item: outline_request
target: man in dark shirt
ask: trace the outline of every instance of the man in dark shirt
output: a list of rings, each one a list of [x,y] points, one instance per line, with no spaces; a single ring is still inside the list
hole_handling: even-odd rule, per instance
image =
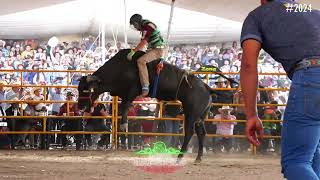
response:
[[[66,103],[64,103],[60,108],[60,112],[59,110],[58,116],[80,116],[80,111],[79,111],[77,103],[74,103],[74,94],[71,92],[67,92],[67,99],[65,100],[72,102],[69,102],[69,111],[67,110],[68,108],[68,104]],[[70,119],[66,118],[65,120],[64,118],[64,124],[62,127],[62,131],[81,131],[82,129],[82,120],[80,119]],[[81,146],[81,140],[82,135],[78,134],[76,134],[75,136],[74,134],[76,145],[76,149],[79,150],[80,150]],[[62,146],[65,147],[66,147],[67,143],[67,138],[65,134],[60,134],[58,138],[62,140]]]
[[[242,90],[244,94],[245,108],[247,119],[246,134],[250,142],[256,145],[260,144],[256,135],[263,135],[263,129],[262,124],[257,114],[256,101],[258,76],[257,73],[257,60],[261,47],[276,60],[281,63],[292,82],[288,101],[284,117],[282,132],[282,151],[281,160],[283,176],[289,180],[319,180],[320,176],[320,113],[319,109],[320,99],[320,38],[320,11],[310,8],[310,5],[300,4],[303,8],[302,12],[294,12],[299,11],[295,7],[300,5],[291,0],[261,0],[262,5],[251,12],[250,12],[243,25],[241,37],[241,43],[243,50],[243,57],[241,67],[241,78]]]
[[[111,130],[110,125],[111,127],[111,122],[108,122],[108,126],[105,124],[104,119],[105,118],[94,119],[90,119],[92,118],[86,120],[87,122],[85,127],[85,131],[95,131],[110,132]],[[105,105],[101,104],[100,104],[96,101],[95,101],[90,112],[84,112],[84,116],[108,116],[108,114]],[[104,145],[108,145],[110,142],[110,134],[105,134],[101,135],[101,138],[98,143],[98,148],[102,148]],[[92,141],[91,134],[86,134],[86,139],[89,147],[93,146],[92,145]]]

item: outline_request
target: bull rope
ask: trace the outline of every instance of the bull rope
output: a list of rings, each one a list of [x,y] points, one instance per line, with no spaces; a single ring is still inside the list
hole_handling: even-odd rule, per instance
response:
[[[177,97],[182,83],[184,79],[185,79],[190,88],[192,88],[192,86],[188,80],[188,78],[187,78],[189,74],[189,73],[185,71],[182,76],[179,82],[176,93],[175,98],[176,101],[177,99]]]

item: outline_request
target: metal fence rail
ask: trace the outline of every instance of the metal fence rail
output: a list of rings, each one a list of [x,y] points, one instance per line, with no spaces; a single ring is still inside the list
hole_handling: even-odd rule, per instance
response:
[[[0,100],[0,103],[15,103],[20,105],[20,116],[0,116],[0,118],[15,119],[41,119],[43,127],[41,131],[12,131],[0,132],[0,135],[7,134],[112,134],[112,146],[116,148],[118,147],[118,135],[137,135],[160,136],[184,136],[184,132],[179,134],[165,133],[137,132],[118,132],[118,120],[122,117],[118,115],[118,106],[121,102],[118,97],[114,97],[112,101],[103,101],[98,103],[108,104],[112,104],[112,113],[108,116],[69,116],[69,105],[78,102],[74,101],[63,101],[45,100],[41,101],[25,100],[21,101],[11,100]],[[47,130],[47,120],[61,119],[61,118],[69,120],[82,119],[111,119],[112,129],[111,127],[111,132],[91,131],[53,131]],[[67,103],[67,116],[55,116],[51,115],[39,116],[23,116],[21,105],[29,103],[44,103],[48,104],[59,103]],[[32,70],[25,70],[21,71],[17,70],[0,70],[0,72],[19,72],[21,85],[1,85],[4,87],[40,87],[44,89],[44,96],[48,95],[47,88],[77,88],[77,86],[66,84],[68,85],[25,85],[22,78],[22,72],[62,72],[67,73],[67,83],[70,83],[70,73],[91,73],[95,71],[62,70],[40,70],[36,71]],[[181,105],[181,103],[177,101],[162,101],[158,102],[132,102],[135,104],[155,104],[159,105],[159,117],[128,116],[128,120],[132,121],[133,120],[166,120],[183,121],[183,118],[167,118],[162,116],[163,104],[166,103],[170,105]],[[204,122],[232,122],[245,123],[247,120],[239,120],[211,119],[207,118]],[[230,135],[230,136],[214,134],[207,134],[208,137],[220,137],[241,138],[245,138],[245,135]],[[214,74],[239,74],[237,73],[221,73],[199,72],[193,72],[193,74],[204,74],[207,82],[209,81],[209,75]],[[216,103],[212,103],[211,106],[230,106],[237,107],[244,106],[244,104]],[[290,88],[257,88],[261,91],[288,91]],[[232,90],[239,90],[242,88],[212,88],[212,89],[221,91]],[[286,106],[286,104],[259,104],[256,106]],[[259,75],[279,75],[277,76],[287,75],[284,73],[262,73]],[[281,120],[262,120],[262,122],[281,123]],[[264,136],[264,138],[280,138],[280,136]],[[255,147],[252,147],[254,154],[255,152]]]

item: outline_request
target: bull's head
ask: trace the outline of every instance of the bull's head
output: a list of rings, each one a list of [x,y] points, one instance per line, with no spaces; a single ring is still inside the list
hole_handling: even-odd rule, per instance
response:
[[[79,95],[78,102],[78,106],[81,111],[89,111],[93,103],[99,96],[99,85],[100,81],[97,76],[91,75],[87,75],[89,76],[84,76],[80,78],[78,88]]]

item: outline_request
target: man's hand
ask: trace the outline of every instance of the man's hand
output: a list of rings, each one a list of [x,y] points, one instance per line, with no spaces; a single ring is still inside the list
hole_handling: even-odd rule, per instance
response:
[[[161,74],[160,73],[163,68],[163,62],[159,62],[161,63],[157,64],[157,69],[156,67],[157,74]]]
[[[255,117],[249,118],[246,123],[246,135],[248,139],[253,145],[258,146],[260,145],[260,143],[258,139],[258,137],[261,138],[263,137],[263,126],[261,121],[256,115]]]
[[[127,59],[130,61],[131,61],[133,56],[135,53],[134,49],[133,51],[132,49],[131,52],[127,55]]]

